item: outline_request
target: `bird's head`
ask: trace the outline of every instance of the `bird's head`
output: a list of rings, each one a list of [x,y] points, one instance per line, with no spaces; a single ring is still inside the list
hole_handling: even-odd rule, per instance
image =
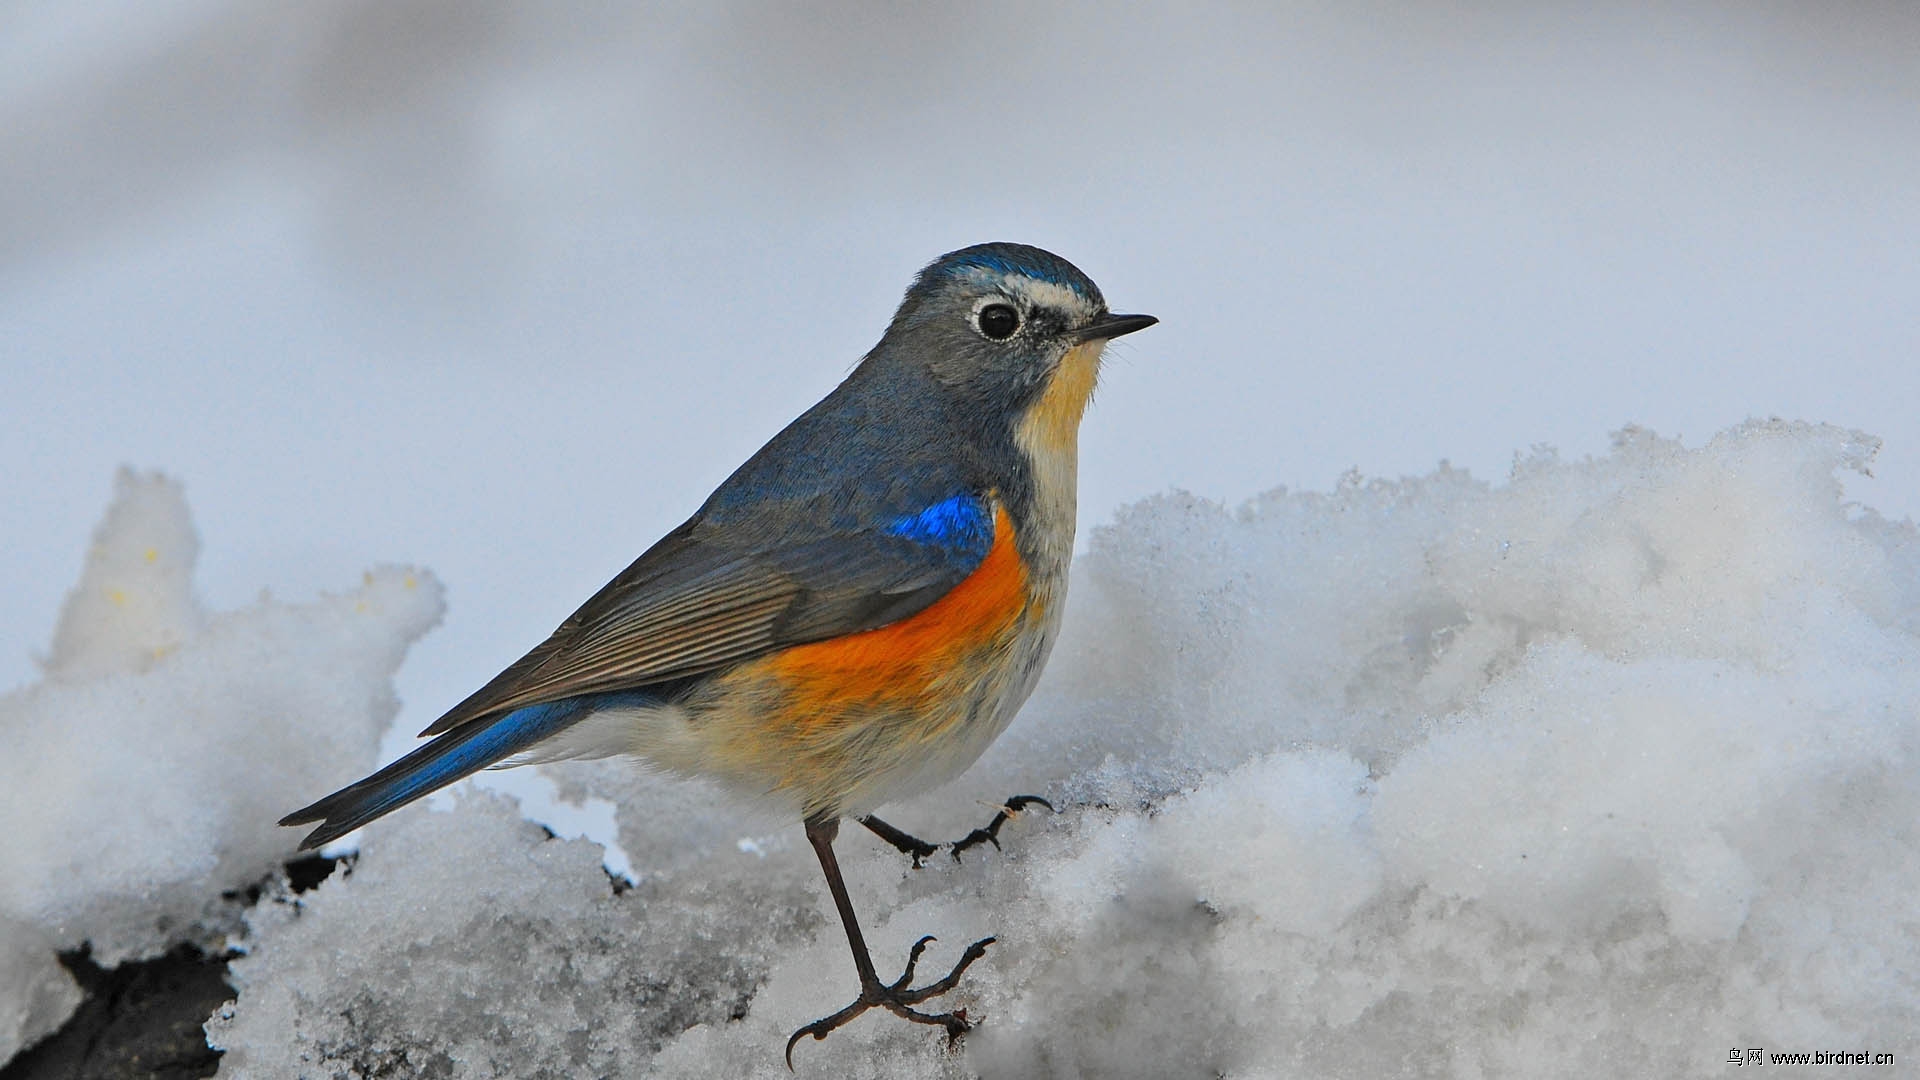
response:
[[[1111,314],[1098,287],[1071,263],[1043,249],[1014,243],[987,243],[945,254],[922,270],[909,289],[876,353],[925,373],[985,419],[998,416],[1049,438],[1072,438],[1096,382],[1101,353],[1108,340],[1155,324],[1154,316]]]

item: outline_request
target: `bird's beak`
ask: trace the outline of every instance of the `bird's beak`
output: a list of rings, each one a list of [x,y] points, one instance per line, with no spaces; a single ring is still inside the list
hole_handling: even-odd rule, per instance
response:
[[[1100,340],[1108,340],[1150,327],[1159,321],[1156,317],[1142,314],[1105,314],[1074,333],[1078,341],[1085,342]]]

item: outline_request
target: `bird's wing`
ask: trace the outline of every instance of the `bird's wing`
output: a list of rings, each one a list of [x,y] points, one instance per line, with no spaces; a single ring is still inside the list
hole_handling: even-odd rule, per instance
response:
[[[736,531],[702,529],[699,517],[668,535],[589,600],[542,643],[421,733],[429,737],[508,710],[584,694],[644,687],[713,671],[784,647],[880,627],[922,611],[973,572],[984,559],[998,527],[993,499],[978,492],[942,498],[868,529],[798,528],[745,549]]]

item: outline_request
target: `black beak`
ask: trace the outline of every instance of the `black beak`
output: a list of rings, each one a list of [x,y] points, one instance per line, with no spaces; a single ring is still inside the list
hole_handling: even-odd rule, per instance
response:
[[[1142,314],[1104,314],[1092,323],[1076,331],[1074,336],[1081,342],[1108,340],[1150,327],[1159,321],[1156,317]]]

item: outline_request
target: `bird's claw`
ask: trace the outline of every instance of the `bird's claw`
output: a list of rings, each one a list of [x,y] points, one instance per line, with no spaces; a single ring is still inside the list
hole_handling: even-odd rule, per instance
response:
[[[997,808],[994,818],[983,828],[977,828],[961,839],[946,845],[936,845],[919,839],[871,815],[859,818],[859,822],[889,844],[910,857],[914,869],[923,868],[923,860],[931,856],[943,847],[950,847],[955,861],[960,861],[960,852],[983,843],[989,843],[999,850],[998,833],[1005,823],[1018,815],[1028,807],[1037,805],[1053,812],[1054,806],[1041,796],[1021,795],[1009,798]]]
[[[912,946],[902,976],[893,983],[867,986],[853,1003],[835,1013],[800,1028],[791,1035],[785,1049],[785,1058],[789,1071],[793,1070],[792,1051],[802,1038],[808,1036],[818,1041],[873,1007],[881,1007],[906,1020],[944,1028],[950,1047],[972,1026],[964,1008],[938,1014],[918,1012],[912,1006],[949,992],[971,964],[982,957],[996,938],[988,937],[972,943],[945,977],[924,987],[908,990],[916,965],[928,945],[937,939],[928,934]]]
[[[960,861],[961,852],[980,843],[990,843],[997,850],[1001,850],[997,835],[1007,821],[1011,820],[1031,805],[1040,805],[1050,811],[1054,811],[1052,804],[1042,797],[1030,795],[1010,797],[1003,803],[987,826],[976,829],[952,845],[952,855],[956,862]]]

